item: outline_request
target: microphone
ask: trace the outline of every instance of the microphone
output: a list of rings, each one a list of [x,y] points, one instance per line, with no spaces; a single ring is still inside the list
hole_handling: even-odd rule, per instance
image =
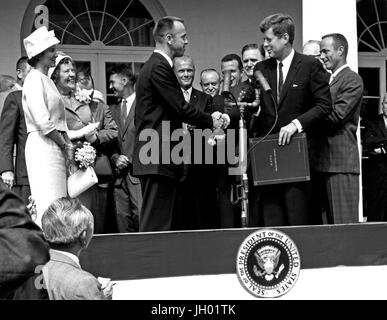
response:
[[[222,95],[227,96],[231,95],[230,94],[231,75],[231,71],[229,70],[225,70],[223,76],[223,88]]]
[[[261,87],[266,93],[271,92],[271,88],[267,81],[260,70],[256,70],[254,74],[254,77],[258,80]]]

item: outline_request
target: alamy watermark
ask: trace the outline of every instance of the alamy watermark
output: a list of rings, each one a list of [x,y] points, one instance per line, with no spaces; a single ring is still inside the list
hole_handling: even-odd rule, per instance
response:
[[[239,156],[238,139],[235,129],[227,129],[227,139],[217,139],[216,149],[210,142],[215,137],[225,136],[225,132],[221,129],[214,131],[207,129],[198,129],[188,130],[181,128],[176,129],[171,132],[170,121],[162,121],[161,138],[155,129],[145,129],[141,131],[138,137],[139,141],[146,142],[141,148],[139,152],[139,160],[143,165],[156,164],[174,164],[178,165],[185,164],[190,164],[199,165],[203,164],[210,165],[219,165],[226,164],[230,166],[229,171],[230,175],[241,175],[241,167],[246,159]],[[246,129],[244,129],[246,137]]]

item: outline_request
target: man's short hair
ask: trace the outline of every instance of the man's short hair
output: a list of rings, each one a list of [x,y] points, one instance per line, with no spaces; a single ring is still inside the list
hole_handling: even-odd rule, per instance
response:
[[[333,34],[328,34],[323,36],[322,39],[328,38],[330,37],[332,38],[334,42],[334,47],[336,51],[340,46],[343,46],[344,50],[344,57],[346,58],[347,56],[349,47],[348,42],[345,36],[339,33],[331,33]]]
[[[26,56],[21,56],[23,57],[19,58],[16,64],[16,71],[21,70],[19,71],[24,71],[26,67],[26,65],[28,62],[28,57]]]
[[[113,67],[109,70],[109,74],[111,75],[115,74],[126,77],[128,78],[132,85],[134,85],[136,81],[136,77],[128,66],[124,64],[120,64]]]
[[[177,21],[183,23],[184,23],[184,20],[178,17],[171,16],[168,16],[161,18],[156,24],[153,30],[153,36],[155,41],[159,43],[163,41],[164,36],[172,31],[174,26],[174,22]]]
[[[212,68],[208,68],[203,70],[202,70],[200,74],[200,84],[202,81],[201,82],[202,75],[206,72],[215,72],[217,75],[219,80],[220,80],[220,76],[216,69]]]
[[[236,60],[238,62],[238,66],[241,71],[243,68],[242,60],[241,59],[239,55],[232,53],[233,54],[228,54],[221,59],[221,63],[228,62]]]
[[[310,44],[315,44],[319,46],[321,45],[321,41],[317,40],[308,40],[304,45],[304,47]]]
[[[78,240],[82,232],[86,230],[93,230],[94,226],[94,221],[92,213],[76,198],[63,197],[56,200],[47,208],[42,217],[42,227],[45,238],[52,247],[59,247],[68,248],[73,246]]]
[[[286,32],[289,36],[289,41],[292,46],[294,41],[295,35],[295,25],[294,21],[292,17],[286,14],[281,13],[277,13],[269,16],[264,19],[260,24],[260,29],[263,34],[272,27],[274,35],[278,37],[282,37]]]
[[[258,44],[254,43],[250,43],[252,44],[247,44],[242,48],[242,52],[241,53],[243,58],[243,56],[244,52],[248,50],[259,50],[259,48]]]
[[[189,60],[192,61],[193,69],[195,69],[195,66],[193,58],[187,55],[182,55],[184,56],[176,57],[174,58],[173,63],[175,67],[175,63],[177,60],[181,60],[185,61]]]

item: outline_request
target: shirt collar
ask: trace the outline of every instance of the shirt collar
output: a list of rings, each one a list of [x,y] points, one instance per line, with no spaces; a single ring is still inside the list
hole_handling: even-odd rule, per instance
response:
[[[81,268],[79,260],[79,258],[75,255],[71,253],[64,251],[52,249],[49,250],[51,250],[58,253],[62,254],[66,256],[72,260]]]
[[[126,98],[123,98],[122,101],[125,100],[126,100],[126,101],[128,105],[135,100],[136,94],[134,91],[131,95]]]
[[[172,69],[173,65],[173,62],[171,58],[164,52],[160,50],[156,49],[155,48],[154,52],[157,53],[161,54],[168,62]]]
[[[22,86],[21,86],[17,83],[15,83],[14,86],[17,90],[22,90],[23,89]]]
[[[295,54],[295,50],[293,49],[292,49],[289,55],[283,60],[282,61],[283,67],[287,69],[291,68],[290,67],[290,65],[292,61]],[[277,67],[278,65],[281,61],[279,60],[277,60]]]
[[[331,76],[331,77],[335,78],[341,71],[347,67],[348,67],[348,64],[344,64],[344,65],[337,69]]]
[[[192,88],[193,90],[192,85],[189,89],[185,89],[181,88],[181,89],[184,95],[185,90],[186,91],[187,91],[191,97],[192,92]]]

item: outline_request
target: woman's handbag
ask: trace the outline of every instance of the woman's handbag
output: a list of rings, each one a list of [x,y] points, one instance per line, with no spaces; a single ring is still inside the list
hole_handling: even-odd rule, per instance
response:
[[[104,155],[103,155],[96,157],[96,160],[94,168],[96,174],[101,182],[113,180],[113,172],[108,156]]]
[[[98,179],[96,174],[93,168],[92,167],[88,167],[84,170],[80,169],[68,177],[67,182],[67,189],[68,193],[71,198],[74,198],[78,196],[98,182]]]

